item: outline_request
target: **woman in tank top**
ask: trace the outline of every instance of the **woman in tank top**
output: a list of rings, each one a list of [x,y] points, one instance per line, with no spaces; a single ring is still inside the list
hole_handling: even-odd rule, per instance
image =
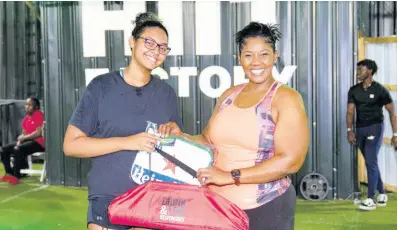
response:
[[[249,217],[250,230],[267,229],[293,229],[296,194],[288,175],[297,172],[303,164],[309,144],[309,127],[307,117],[300,94],[293,89],[276,81],[272,75],[272,69],[278,57],[275,47],[275,43],[280,37],[280,31],[273,25],[252,22],[236,34],[236,42],[239,47],[239,61],[250,82],[235,86],[225,91],[220,97],[210,120],[201,135],[195,136],[181,135],[206,145],[212,145],[216,152],[214,166],[198,170],[197,176],[203,186],[208,186],[214,191],[237,205],[247,213]],[[176,133],[181,133],[177,125],[170,125],[167,132]]]

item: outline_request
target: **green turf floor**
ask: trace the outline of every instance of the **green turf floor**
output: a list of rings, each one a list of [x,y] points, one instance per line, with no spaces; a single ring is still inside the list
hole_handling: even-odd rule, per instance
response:
[[[84,189],[67,187],[49,186],[39,183],[39,177],[35,177],[25,178],[21,184],[10,186],[4,182],[0,184],[0,230],[22,229],[31,230],[44,230],[67,229],[76,230],[85,229],[87,202],[86,198],[88,190]],[[369,212],[359,211],[351,200],[334,200],[318,202],[314,202],[302,200],[297,200],[295,227],[296,230],[316,230],[325,229],[329,230],[338,229],[350,229],[365,230],[378,229],[388,230],[397,229],[397,209],[396,194],[389,194],[389,201],[387,207],[379,207],[374,211]],[[3,175],[3,171],[0,167],[0,175]]]

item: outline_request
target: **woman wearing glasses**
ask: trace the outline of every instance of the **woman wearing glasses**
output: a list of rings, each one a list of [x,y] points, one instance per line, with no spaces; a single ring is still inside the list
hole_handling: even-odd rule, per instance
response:
[[[155,15],[148,13],[142,13],[137,16],[129,43],[132,53],[130,65],[123,70],[112,72],[98,76],[91,81],[85,90],[84,94],[73,114],[66,131],[64,142],[64,152],[68,156],[92,159],[92,168],[88,175],[89,199],[87,221],[88,228],[92,230],[107,228],[112,229],[130,229],[132,226],[122,226],[112,225],[109,221],[107,215],[108,206],[115,197],[138,185],[130,177],[130,171],[137,152],[141,150],[149,152],[154,151],[154,144],[159,138],[155,136],[145,132],[146,121],[151,121],[159,124],[165,124],[169,122],[174,122],[181,126],[181,120],[178,115],[177,98],[173,89],[166,83],[152,76],[151,71],[163,63],[170,49],[168,45],[168,32]],[[162,134],[168,134],[165,130],[162,125]]]

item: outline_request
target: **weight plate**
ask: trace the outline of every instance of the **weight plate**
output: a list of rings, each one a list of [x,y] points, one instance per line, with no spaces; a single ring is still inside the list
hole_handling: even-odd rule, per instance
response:
[[[326,198],[329,190],[329,185],[327,179],[322,175],[318,173],[309,173],[301,180],[300,187],[300,191],[303,197],[308,200],[313,201],[320,201]]]

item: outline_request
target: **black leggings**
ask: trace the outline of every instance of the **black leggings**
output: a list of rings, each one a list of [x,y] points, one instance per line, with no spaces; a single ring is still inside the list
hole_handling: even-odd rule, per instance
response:
[[[35,141],[27,141],[20,144],[18,149],[15,149],[16,143],[12,143],[4,146],[2,148],[1,154],[1,158],[3,163],[6,174],[12,175],[18,178],[21,178],[20,170],[22,169],[25,164],[26,166],[26,158],[27,156],[37,152],[42,152],[46,150],[40,145],[40,144]],[[11,166],[10,161],[12,154],[14,157],[14,166],[12,169]]]
[[[249,230],[294,230],[294,220],[296,201],[296,192],[293,186],[291,184],[286,192],[277,198],[259,207],[252,209],[244,210],[249,217]]]

